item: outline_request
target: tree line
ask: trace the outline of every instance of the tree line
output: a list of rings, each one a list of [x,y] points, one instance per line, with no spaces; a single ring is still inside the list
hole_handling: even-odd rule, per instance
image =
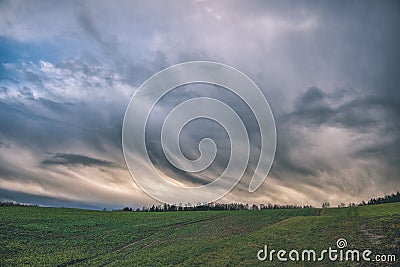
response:
[[[218,203],[198,203],[197,205],[193,205],[189,203],[185,204],[179,203],[181,204],[175,205],[166,204],[162,205],[153,205],[150,207],[143,206],[142,208],[138,208],[134,209],[130,207],[126,207],[120,210],[121,211],[151,212],[160,212],[183,211],[207,211],[238,210],[255,210],[278,209],[297,209],[314,208],[310,205],[288,205],[268,204],[252,205],[240,203],[232,203],[228,204]],[[353,207],[360,206],[381,204],[388,203],[400,202],[400,192],[396,191],[398,192],[382,197],[375,198],[371,198],[368,202],[363,201],[358,204],[352,203],[348,204],[348,207]],[[330,206],[329,202],[325,202],[322,204],[322,208],[329,208]],[[337,206],[340,207],[344,207],[346,206],[343,202]]]
[[[220,203],[199,203],[195,205],[189,203],[185,204],[179,203],[177,206],[176,204],[172,205],[166,203],[162,205],[153,205],[150,207],[143,206],[142,208],[138,208],[134,209],[130,207],[126,207],[117,211],[155,212],[185,211],[208,211],[239,210],[255,210],[278,209],[297,209],[314,208],[310,205],[288,205],[268,204],[252,205],[240,203],[232,203],[228,204]],[[381,204],[388,203],[400,202],[400,193],[398,190],[396,193],[390,194],[383,197],[373,198],[366,202],[364,201],[358,204],[352,203],[348,204],[348,207],[371,205]],[[0,201],[0,207],[17,206],[34,206],[36,207],[40,205],[34,204],[26,204],[18,203],[10,201]],[[327,202],[322,203],[322,208],[329,208],[330,204]],[[344,207],[346,206],[343,202],[337,207]]]
[[[10,201],[0,201],[0,207],[18,206],[23,207],[36,207],[39,205],[35,204],[26,204],[18,203]]]
[[[230,203],[226,204],[222,203],[198,203],[197,205],[193,205],[189,203],[185,204],[171,205],[166,203],[162,205],[153,205],[150,207],[143,206],[140,210],[140,208],[133,209],[130,207],[126,207],[121,210],[124,211],[149,212],[161,212],[184,211],[212,211],[235,210],[255,210],[278,209],[295,209],[314,208],[310,205],[292,205],[264,204],[258,205],[254,204],[252,205],[240,203]]]
[[[390,195],[386,195],[385,197],[373,198],[368,201],[367,205],[371,205],[380,204],[389,203],[400,202],[400,193],[398,190],[396,194],[394,194],[394,193]]]
[[[400,202],[400,193],[398,190],[396,193],[390,194],[383,197],[373,198],[372,198],[366,202],[364,201],[358,204],[353,203],[349,203],[347,207],[354,207],[358,206],[375,205],[380,204],[391,203]],[[329,208],[330,206],[329,202],[326,202],[322,204],[322,208]],[[346,207],[346,204],[342,203],[338,205],[338,208],[345,207]]]

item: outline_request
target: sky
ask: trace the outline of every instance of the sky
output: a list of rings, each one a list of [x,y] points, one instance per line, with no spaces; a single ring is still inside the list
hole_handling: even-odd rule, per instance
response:
[[[4,1],[0,2],[0,200],[54,206],[97,208],[139,207],[158,203],[141,190],[129,174],[122,151],[122,124],[129,101],[140,85],[155,73],[175,64],[191,61],[212,61],[230,65],[248,75],[258,86],[268,100],[275,118],[277,142],[275,159],[267,179],[255,193],[249,193],[247,188],[259,155],[260,133],[251,111],[239,98],[222,88],[210,85],[188,85],[177,88],[165,96],[149,117],[146,141],[153,162],[161,173],[187,185],[201,185],[215,179],[226,166],[230,148],[226,133],[218,124],[205,120],[196,120],[183,129],[180,141],[184,154],[191,158],[199,157],[198,144],[203,137],[213,138],[218,148],[215,162],[203,172],[187,174],[173,168],[166,160],[160,145],[160,127],[168,112],[176,105],[195,96],[214,97],[232,106],[240,115],[248,131],[252,149],[246,173],[236,188],[218,201],[225,202],[295,204],[320,206],[324,201],[332,204],[358,202],[400,190],[400,49],[400,5],[398,1],[86,1]]]

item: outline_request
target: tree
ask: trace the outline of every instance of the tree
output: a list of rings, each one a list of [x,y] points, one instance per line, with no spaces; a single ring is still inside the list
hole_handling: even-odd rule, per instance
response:
[[[330,206],[329,202],[325,202],[322,204],[322,208],[329,208]]]

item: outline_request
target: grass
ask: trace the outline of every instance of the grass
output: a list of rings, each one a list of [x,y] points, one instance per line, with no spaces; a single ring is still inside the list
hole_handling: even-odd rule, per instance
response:
[[[30,207],[0,207],[0,266],[67,266],[76,264],[86,266],[197,266],[201,265],[214,266],[282,266],[283,262],[260,262],[255,254],[266,245],[274,249],[296,250],[311,249],[318,251],[332,247],[336,248],[336,240],[343,237],[347,240],[349,248],[370,249],[375,254],[393,254],[400,259],[400,203],[348,208],[335,208],[322,210],[312,209],[241,211],[168,212],[151,213],[91,211],[73,209]],[[283,266],[377,266],[363,261],[361,265],[350,262],[333,262],[324,261],[313,265],[307,262],[294,263],[289,261]],[[399,266],[398,262],[391,265]]]

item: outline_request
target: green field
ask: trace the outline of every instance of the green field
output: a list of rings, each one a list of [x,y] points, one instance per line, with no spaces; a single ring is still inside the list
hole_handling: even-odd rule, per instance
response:
[[[400,266],[400,262],[381,265],[370,262],[332,262],[326,260],[322,262],[279,262],[259,261],[256,253],[266,245],[272,249],[298,250],[311,249],[318,251],[332,247],[336,248],[336,239],[345,238],[349,244],[347,248],[370,249],[375,254],[392,254],[400,259],[400,203],[378,205],[349,208],[277,210],[245,211],[154,212],[114,212],[56,208],[26,207],[0,207],[0,266],[67,266],[76,264],[87,266],[256,266]]]

